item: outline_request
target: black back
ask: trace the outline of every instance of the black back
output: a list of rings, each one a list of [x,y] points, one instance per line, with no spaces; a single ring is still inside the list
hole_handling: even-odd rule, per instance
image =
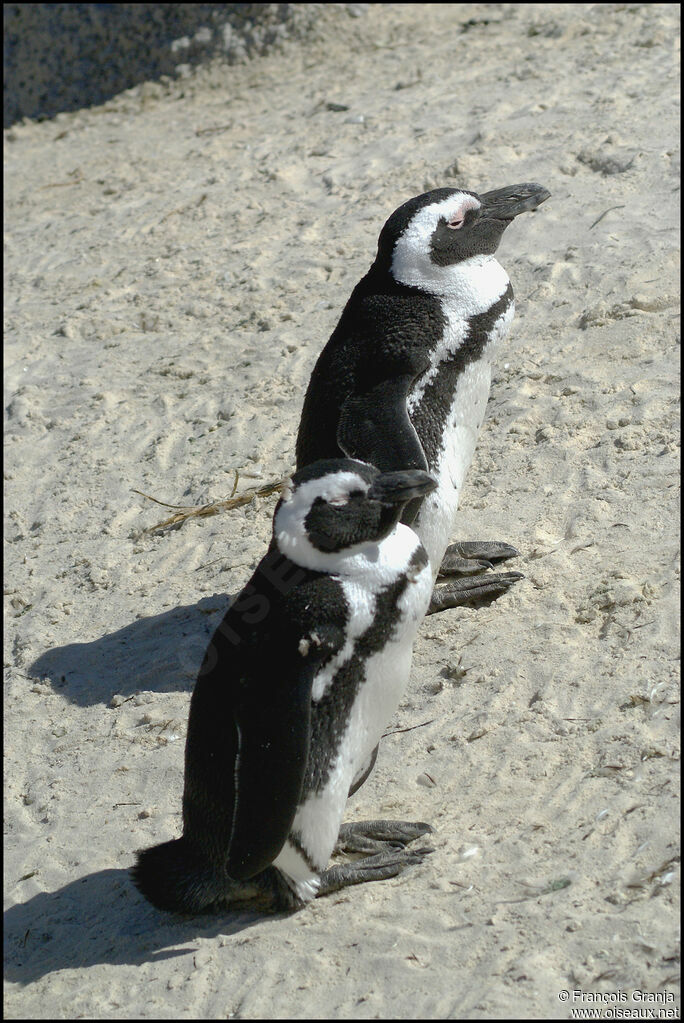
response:
[[[364,459],[384,470],[428,467],[417,439],[407,445],[400,458],[383,459],[384,431],[388,431],[387,441],[393,434],[395,443],[401,439],[397,429],[396,402],[405,400],[412,382],[429,367],[429,339],[433,337],[435,345],[443,333],[445,320],[439,299],[396,282],[389,273],[374,265],[354,289],[335,330],[316,363],[306,393],[296,446],[297,468],[319,459],[346,456]],[[362,415],[368,411],[376,416],[375,429],[382,430],[377,452],[361,451],[361,443],[341,448],[337,434],[344,402],[349,397],[368,396],[367,409],[350,411],[348,418],[351,425],[356,422],[360,432],[363,425]]]

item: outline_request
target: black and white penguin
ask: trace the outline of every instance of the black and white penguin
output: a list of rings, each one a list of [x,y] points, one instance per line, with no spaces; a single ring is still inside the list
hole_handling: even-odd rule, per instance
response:
[[[341,825],[347,798],[365,780],[373,765],[379,739],[399,703],[409,675],[414,637],[430,600],[433,578],[426,553],[414,531],[398,521],[407,502],[425,497],[437,484],[426,472],[414,469],[384,473],[357,460],[321,461],[296,473],[275,509],[272,544],[251,579],[232,604],[208,647],[191,700],[186,749],[182,837],[140,852],[131,876],[142,893],[160,909],[194,914],[215,905],[247,902],[272,911],[297,909],[312,898],[351,884],[394,876],[408,864],[418,862],[431,848],[405,849],[408,844],[431,830],[427,824],[380,821]],[[334,848],[371,854],[360,860],[327,867]]]
[[[384,471],[414,466],[430,472],[439,484],[434,492],[408,506],[402,520],[414,527],[428,553],[434,576],[476,573],[518,553],[511,545],[493,542],[448,544],[461,489],[474,452],[490,389],[492,362],[509,329],[514,313],[513,291],[508,276],[494,256],[506,227],[521,213],[536,209],[551,194],[539,184],[523,183],[480,194],[446,187],[414,197],[391,214],[380,234],[376,260],[352,292],[338,324],[315,365],[306,394],[297,440],[297,468],[323,458],[346,456],[372,463]],[[459,579],[435,589],[430,611],[493,598],[522,576],[518,572]]]

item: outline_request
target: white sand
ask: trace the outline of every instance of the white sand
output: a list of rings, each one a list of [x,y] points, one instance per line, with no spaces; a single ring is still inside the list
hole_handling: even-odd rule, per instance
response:
[[[678,836],[678,5],[375,5],[354,20],[338,12],[327,43],[296,44],[247,66],[208,69],[174,86],[144,85],[101,106],[6,132],[6,1013],[10,1018],[567,1018],[596,993],[634,1009],[633,991],[675,999],[657,1007],[676,1015]],[[149,907],[128,882],[135,849],[179,834],[186,709],[207,634],[265,551],[275,498],[156,535],[140,531],[171,513],[132,492],[132,487],[174,504],[195,505],[288,472],[307,377],[355,282],[367,270],[381,225],[398,203],[430,187],[462,185],[479,191],[531,179],[545,184],[553,197],[534,216],[522,216],[507,232],[499,252],[518,297],[508,354],[499,367],[454,538],[512,541],[527,579],[486,611],[452,610],[423,623],[410,684],[375,771],[349,805],[348,818],[394,816],[435,825],[435,854],[388,883],[347,889],[287,919],[228,915],[179,921]],[[584,1003],[559,1000],[559,991],[581,989]]]

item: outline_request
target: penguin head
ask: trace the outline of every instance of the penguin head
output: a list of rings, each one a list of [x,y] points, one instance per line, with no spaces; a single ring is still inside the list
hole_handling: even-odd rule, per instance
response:
[[[524,183],[481,194],[465,190],[442,188],[419,195],[400,206],[389,218],[381,231],[375,267],[390,272],[393,278],[400,283],[436,293],[443,291],[450,269],[457,270],[467,261],[481,262],[495,253],[505,229],[519,213],[537,208],[551,194],[537,183]]]
[[[274,539],[278,549],[296,564],[319,571],[334,571],[341,568],[359,553],[374,559],[372,550],[392,533],[407,502],[435,490],[437,484],[427,473],[416,469],[382,473],[370,464],[351,459],[320,460],[296,472],[285,489],[274,514]]]

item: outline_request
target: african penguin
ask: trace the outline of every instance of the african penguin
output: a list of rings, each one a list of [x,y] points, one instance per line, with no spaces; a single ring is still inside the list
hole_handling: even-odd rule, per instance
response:
[[[412,467],[429,471],[439,483],[434,492],[408,505],[401,520],[413,526],[427,551],[435,580],[439,574],[472,574],[518,553],[508,544],[482,542],[448,545],[461,488],[473,455],[490,389],[492,360],[508,332],[514,313],[513,291],[507,274],[494,257],[505,228],[522,212],[536,209],[551,194],[539,184],[524,183],[480,194],[460,189],[440,188],[408,200],[389,217],[380,234],[376,260],[351,294],[338,324],[315,365],[306,393],[297,440],[297,468],[321,458],[345,456],[368,461],[384,471]],[[457,581],[435,589],[430,611],[493,598],[522,576],[517,572]]]
[[[391,877],[432,850],[428,847],[408,850],[404,847],[431,830],[427,824],[381,821],[342,825],[346,800],[371,771],[380,737],[402,698],[410,669],[414,638],[429,602],[433,579],[427,556],[415,532],[398,521],[407,502],[422,498],[436,487],[433,479],[421,469],[383,472],[358,460],[319,461],[295,474],[276,507],[270,549],[218,627],[207,650],[191,700],[185,758],[182,837],[140,852],[132,874],[135,885],[157,908],[192,914],[220,904],[248,902],[258,908],[278,911],[297,909],[314,897],[361,881]],[[335,848],[373,854],[325,869]]]

